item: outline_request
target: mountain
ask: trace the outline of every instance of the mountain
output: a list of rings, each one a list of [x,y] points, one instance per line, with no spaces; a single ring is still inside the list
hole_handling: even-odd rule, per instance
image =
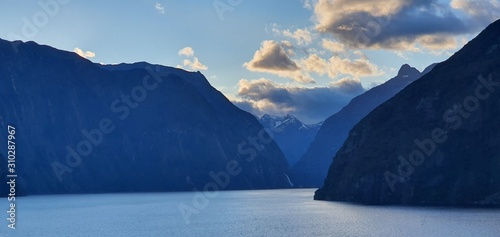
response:
[[[333,160],[323,187],[316,192],[315,199],[359,202],[373,204],[457,205],[500,205],[500,35],[500,20],[493,23],[449,59],[435,66],[433,70],[380,106],[359,122],[351,131],[348,138]]]
[[[74,54],[31,42],[11,42],[0,40],[0,126],[5,132],[10,124],[16,128],[17,175],[18,192],[29,194],[125,192],[180,191],[226,189],[262,189],[291,187],[287,176],[288,164],[283,154],[254,116],[237,108],[219,92],[213,88],[201,73],[142,63],[113,65],[97,65]],[[1,149],[0,156],[4,161],[7,156],[6,150]],[[1,171],[4,178],[6,165],[2,165]]]
[[[309,125],[304,124],[298,119],[292,115],[289,114],[285,116],[272,116],[267,114],[258,119],[259,121],[268,132],[274,139],[283,152],[289,163],[291,165],[295,164],[306,151],[316,135],[321,125],[321,123]]]
[[[380,85],[373,88],[358,96],[351,100],[349,104],[336,113],[325,120],[316,137],[306,152],[292,168],[295,177],[294,181],[303,186],[316,187],[320,187],[323,183],[327,173],[329,165],[331,164],[331,159],[337,152],[344,142],[353,126],[375,108],[393,96],[408,85],[428,72],[435,66],[433,65],[429,66],[421,73],[416,69],[406,64],[400,68],[397,76]]]

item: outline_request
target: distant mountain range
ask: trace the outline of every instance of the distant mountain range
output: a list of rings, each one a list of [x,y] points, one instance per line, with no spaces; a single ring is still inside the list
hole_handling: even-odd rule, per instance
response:
[[[306,151],[315,137],[322,123],[307,125],[302,122],[294,116],[289,114],[285,116],[272,116],[267,114],[258,119],[260,122],[273,137],[276,142],[283,152],[289,163],[291,165],[295,164]]]
[[[237,108],[219,92],[212,87],[201,73],[142,63],[113,65],[97,65],[72,53],[29,42],[25,43],[0,40],[0,126],[4,132],[9,124],[16,127],[17,171],[17,193],[32,194],[125,192],[210,190],[219,189],[252,189],[287,188],[291,186],[287,176],[288,164],[282,152],[254,116]],[[6,149],[0,149],[1,166],[0,171],[3,180],[6,176]]]
[[[323,187],[316,192],[315,199],[359,202],[371,204],[457,205],[500,205],[500,33],[500,19],[489,26],[475,38],[447,60],[435,66],[433,70],[378,107],[356,125],[351,131],[348,138],[333,160]]]
[[[417,69],[405,64],[400,69],[397,76],[380,85],[375,87],[356,97],[347,105],[338,112],[326,119],[315,138],[306,152],[293,167],[294,179],[300,186],[313,187],[321,187],[327,174],[328,168],[332,161],[332,158],[337,152],[347,138],[352,127],[375,108],[393,96],[411,83],[429,72],[436,65],[434,64],[428,67],[421,73]]]

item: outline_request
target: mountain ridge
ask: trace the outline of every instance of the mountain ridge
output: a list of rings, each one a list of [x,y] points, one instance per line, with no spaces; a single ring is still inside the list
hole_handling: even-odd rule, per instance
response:
[[[273,116],[266,114],[259,118],[259,121],[268,132],[272,135],[276,142],[283,152],[289,163],[291,165],[295,164],[298,160],[305,152],[316,135],[322,123],[310,124],[305,124],[293,115],[289,114],[282,116]]]
[[[371,111],[405,87],[419,78],[424,74],[407,64],[401,66],[396,76],[382,84],[375,87],[354,98],[344,107],[340,111],[326,119],[315,138],[306,152],[292,169],[294,175],[299,181],[298,183],[308,187],[319,187],[323,182],[326,176],[331,159],[342,145],[347,137],[351,128],[359,121]],[[431,71],[435,64],[431,64],[423,72]]]
[[[359,122],[351,131],[349,137],[334,159],[322,188],[316,191],[314,199],[357,202],[372,204],[443,205],[465,206],[469,205],[490,206],[500,206],[500,201],[497,197],[500,185],[500,151],[498,153],[500,122],[500,77],[500,55],[494,48],[500,44],[500,19],[485,28],[480,34],[447,60],[435,66],[433,70],[384,103]]]
[[[0,126],[15,125],[18,131],[17,144],[18,149],[19,193],[33,194],[172,191],[203,190],[207,184],[220,183],[219,189],[261,189],[290,187],[286,174],[288,165],[282,152],[253,115],[239,109],[212,87],[201,73],[188,72],[178,69],[149,65],[145,68],[129,70],[106,70],[74,53],[59,50],[32,42],[22,43],[0,40],[0,100],[3,105],[0,109]],[[227,177],[229,168],[239,170],[238,175],[229,176],[230,182],[226,183],[214,178]],[[5,160],[6,155],[1,151],[0,155]],[[3,178],[6,170],[0,170]]]

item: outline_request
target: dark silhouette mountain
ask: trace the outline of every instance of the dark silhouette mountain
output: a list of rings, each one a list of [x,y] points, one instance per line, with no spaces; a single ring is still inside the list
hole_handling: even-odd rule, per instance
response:
[[[356,125],[351,131],[348,138],[333,160],[323,187],[316,192],[315,199],[360,202],[374,204],[395,203],[400,204],[451,205],[500,205],[500,103],[500,20],[492,24],[455,54],[446,61],[436,65],[434,69],[373,111]]]
[[[408,85],[428,72],[435,66],[433,65],[429,66],[421,73],[416,69],[406,64],[400,68],[397,76],[380,85],[373,88],[358,96],[351,100],[349,104],[343,108],[337,113],[331,116],[324,122],[315,138],[306,152],[301,158],[298,163],[293,166],[294,181],[303,186],[314,187],[320,187],[323,183],[333,156],[335,155],[346,139],[352,127],[370,112],[378,106],[393,96]]]
[[[16,42],[15,51],[12,42],[0,40],[0,127],[5,130],[8,125],[14,125],[18,131],[16,137],[18,184],[18,190],[30,194],[165,191],[217,189],[262,189],[291,187],[286,174],[288,166],[283,154],[254,116],[237,108],[219,92],[213,88],[202,74],[144,63],[109,66],[97,65],[74,54],[31,42],[24,43]],[[2,148],[1,158],[7,157]]]
[[[303,123],[298,119],[292,115],[289,114],[285,116],[272,116],[267,114],[258,119],[263,126],[274,139],[283,152],[289,163],[291,165],[295,164],[306,151],[316,135],[322,123],[307,125]]]

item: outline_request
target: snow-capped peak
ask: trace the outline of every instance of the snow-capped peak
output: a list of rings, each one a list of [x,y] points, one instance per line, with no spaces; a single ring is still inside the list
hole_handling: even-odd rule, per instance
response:
[[[292,125],[297,127],[306,126],[294,116],[290,114],[288,114],[284,116],[276,116],[265,114],[259,119],[261,122],[265,127],[274,128],[279,127],[288,126]]]

